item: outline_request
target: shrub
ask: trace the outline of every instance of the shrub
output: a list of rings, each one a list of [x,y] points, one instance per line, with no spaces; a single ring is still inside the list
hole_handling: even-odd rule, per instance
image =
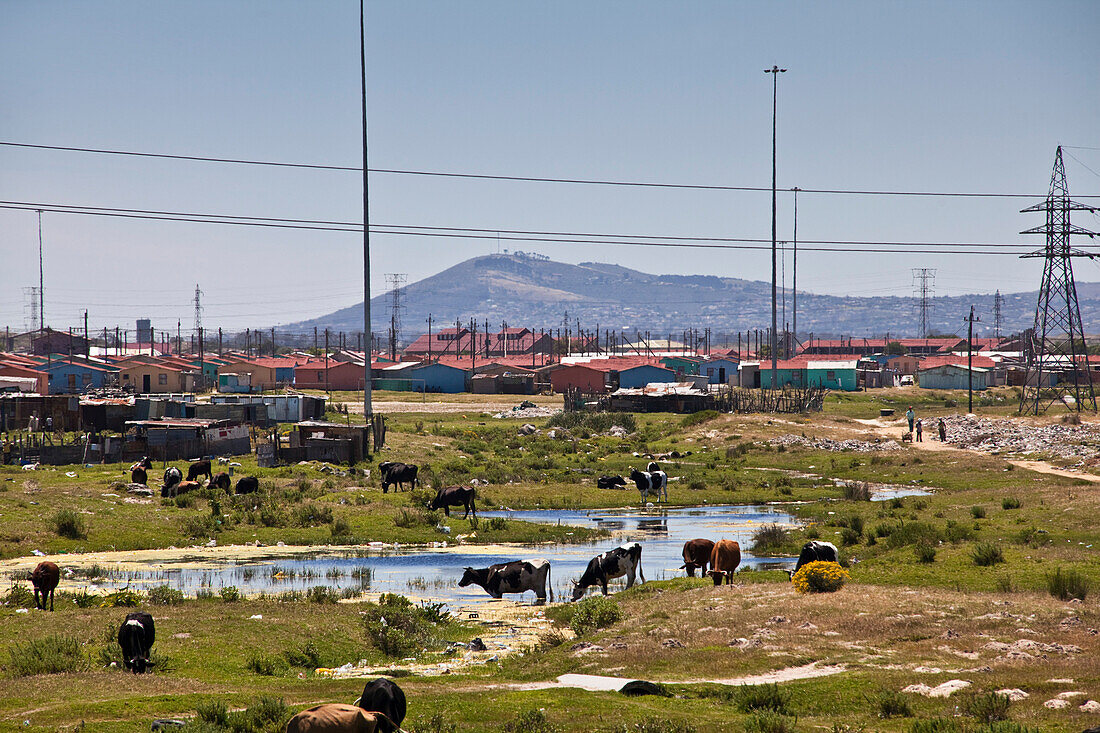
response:
[[[761,526],[752,536],[754,550],[766,552],[772,550],[777,549],[783,546],[788,542],[789,534],[787,529],[774,523]]]
[[[970,512],[971,516],[975,519],[982,519],[986,517],[986,511],[984,507],[979,505],[975,505],[970,508]]]
[[[795,733],[797,719],[781,714],[773,712],[760,712],[752,715],[745,722],[745,730],[749,733]]]
[[[843,493],[844,499],[852,501],[870,501],[872,495],[869,485],[865,482],[847,482],[844,486]]]
[[[988,542],[983,542],[976,545],[971,554],[972,559],[975,565],[986,567],[1005,562],[1002,550],[999,546],[994,543]]]
[[[850,578],[849,573],[837,563],[832,562],[814,561],[803,566],[792,578],[792,582],[797,590],[802,593],[812,592],[817,593],[838,591]]]
[[[973,694],[963,698],[962,709],[966,714],[976,718],[986,724],[990,724],[1008,719],[1008,709],[1011,703],[1010,697],[994,692],[983,694]]]
[[[172,505],[173,505],[177,508],[186,509],[190,509],[194,507],[196,503],[196,498],[192,493],[178,494],[170,500]]]
[[[870,700],[871,704],[877,709],[879,718],[912,717],[912,710],[908,698],[901,693],[891,690],[883,690],[878,693],[877,697]]]
[[[440,516],[438,512],[425,510],[420,508],[413,508],[401,507],[394,519],[394,523],[397,527],[404,528],[411,528],[424,525],[429,526],[434,526],[440,522]]]
[[[914,546],[914,552],[919,562],[928,564],[935,561],[937,550],[936,546],[928,542],[921,542]]]
[[[306,594],[307,600],[312,603],[325,604],[332,604],[337,603],[340,597],[339,593],[331,587],[322,585],[318,585],[310,587]]]
[[[166,584],[151,588],[147,593],[147,599],[149,604],[156,605],[176,605],[184,601],[184,593],[180,590],[172,588]]]
[[[1074,599],[1084,600],[1088,594],[1091,584],[1087,577],[1075,569],[1064,570],[1058,567],[1053,574],[1047,575],[1047,587],[1050,595],[1063,601]]]
[[[841,533],[841,541],[842,545],[847,546],[858,544],[860,542],[861,536],[858,532],[850,528],[844,528]]]
[[[310,527],[322,524],[331,524],[334,520],[332,508],[328,506],[320,506],[311,503],[295,508],[295,521],[298,526],[305,527]]]
[[[1019,499],[1014,497],[1006,497],[1002,499],[1002,509],[1007,510],[1017,509],[1021,507],[1021,503]]]
[[[714,410],[705,410],[693,413],[686,416],[680,421],[680,426],[686,428],[701,424],[710,421],[719,417],[719,413]]]
[[[457,727],[454,723],[447,721],[445,717],[440,713],[434,713],[431,718],[422,721],[418,720],[410,727],[411,733],[457,733]]]
[[[652,716],[646,718],[639,722],[629,726],[625,724],[609,729],[608,733],[695,733],[695,727],[685,722]]]
[[[744,713],[759,711],[769,711],[785,715],[789,713],[788,707],[791,699],[791,693],[780,688],[776,682],[772,684],[752,685],[746,685],[739,688],[734,692],[733,701],[738,710]]]
[[[500,531],[505,530],[507,526],[507,520],[503,517],[492,517],[487,520],[487,529],[491,530]]]
[[[555,733],[561,729],[549,722],[542,711],[538,709],[531,709],[520,713],[515,719],[504,724],[501,729],[509,733]]]
[[[299,649],[288,649],[283,652],[284,657],[290,666],[309,669],[321,666],[321,657],[313,641],[308,641],[304,646]]]
[[[365,604],[365,608],[362,612],[367,635],[378,649],[388,656],[407,656],[429,645],[432,641],[433,625],[430,621],[426,612],[403,596],[395,594],[381,594],[378,603]]]
[[[995,588],[998,592],[1005,593],[1010,593],[1015,592],[1016,589],[1014,584],[1010,575],[1006,574],[1002,574],[995,580]]]
[[[100,607],[135,607],[141,604],[142,600],[142,594],[138,591],[132,590],[128,588],[123,589],[102,597],[99,603]]]
[[[8,673],[15,678],[35,675],[86,671],[90,666],[90,662],[82,647],[81,641],[75,637],[62,635],[50,635],[43,638],[14,643],[9,651]]]
[[[86,526],[83,517],[74,510],[70,509],[63,509],[58,511],[51,517],[50,524],[57,535],[70,539],[83,539],[87,537]]]
[[[908,545],[913,545],[922,542],[937,544],[944,539],[944,533],[937,527],[929,523],[917,521],[916,522],[902,523],[897,524],[887,536],[886,544],[889,548],[894,549]]]
[[[219,594],[224,602],[237,602],[242,598],[239,589],[234,586],[226,586],[219,589]]]
[[[246,668],[258,675],[267,676],[278,676],[284,674],[288,671],[289,665],[283,657],[278,655],[272,655],[261,653],[252,653],[247,659],[246,664]]]
[[[30,588],[21,583],[13,583],[8,593],[3,602],[5,605],[17,608],[29,608],[34,602],[34,595]]]
[[[569,624],[571,628],[578,637],[595,630],[613,625],[622,619],[625,615],[617,602],[606,596],[591,596],[575,604]]]

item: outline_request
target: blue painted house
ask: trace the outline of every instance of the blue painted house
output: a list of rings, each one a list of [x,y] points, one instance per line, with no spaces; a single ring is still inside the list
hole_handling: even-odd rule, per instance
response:
[[[708,377],[709,384],[736,384],[738,375],[739,364],[736,360],[727,358],[719,358],[706,361],[701,364],[699,368],[699,373]]]
[[[78,359],[65,359],[58,361],[52,361],[38,369],[48,374],[50,394],[78,394],[88,390],[117,385],[119,370],[115,367],[104,364],[89,363]]]
[[[413,391],[421,391],[445,393],[459,393],[467,391],[467,383],[470,375],[468,370],[440,363],[431,363],[409,368],[402,371],[402,376],[412,380]]]
[[[640,388],[652,382],[667,383],[677,381],[677,376],[675,371],[663,367],[646,364],[625,368],[618,371],[618,388]]]

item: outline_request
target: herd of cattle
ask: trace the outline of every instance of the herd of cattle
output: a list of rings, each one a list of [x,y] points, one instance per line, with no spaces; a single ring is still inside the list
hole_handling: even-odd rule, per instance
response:
[[[228,491],[233,487],[236,494],[244,494],[256,492],[259,488],[259,480],[254,476],[244,476],[238,479],[234,489],[230,473],[224,471],[213,474],[211,460],[201,460],[190,463],[187,467],[186,480],[180,468],[170,466],[164,470],[161,497],[174,497],[187,492],[203,488],[203,483],[198,480],[204,476],[208,479],[207,487],[218,488]],[[131,483],[143,485],[148,485],[148,471],[153,465],[150,458],[145,457],[130,467]]]

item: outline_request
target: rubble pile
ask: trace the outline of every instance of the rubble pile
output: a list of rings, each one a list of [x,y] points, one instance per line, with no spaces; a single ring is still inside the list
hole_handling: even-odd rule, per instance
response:
[[[822,437],[808,437],[800,435],[787,434],[769,440],[770,445],[796,446],[835,452],[858,452],[863,453],[901,449],[900,445],[892,440],[883,440],[879,442],[871,442],[852,439],[838,440]]]
[[[991,454],[1044,454],[1077,461],[1077,466],[1085,465],[1086,461],[1095,457],[1100,450],[1100,426],[1086,423],[1081,424],[1055,423],[1043,425],[1032,425],[1008,419],[977,418],[965,415],[945,416],[948,442],[966,448]]]
[[[561,408],[543,407],[534,406],[528,407],[522,407],[518,406],[498,413],[492,416],[497,419],[507,418],[528,419],[549,417],[563,411]]]

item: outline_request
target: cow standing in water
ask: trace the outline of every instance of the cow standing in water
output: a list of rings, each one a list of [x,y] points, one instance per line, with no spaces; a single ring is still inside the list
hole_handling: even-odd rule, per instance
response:
[[[528,590],[534,591],[539,602],[546,602],[548,584],[550,592],[550,600],[553,601],[553,592],[550,583],[550,562],[544,558],[527,561],[515,561],[492,565],[487,568],[475,569],[467,566],[459,583],[460,588],[476,583],[493,597],[500,599],[504,593],[522,593]]]
[[[600,584],[603,596],[608,594],[608,581],[620,577],[627,576],[627,589],[634,585],[636,570],[643,584],[645,580],[641,565],[642,546],[636,542],[631,544],[622,546],[603,553],[591,559],[580,580],[573,584],[572,600],[576,601],[582,597],[589,586]]]
[[[662,499],[667,502],[667,475],[664,471],[645,472],[632,468],[629,475],[630,479],[634,481],[640,493],[643,502],[647,501],[649,493],[655,493],[659,503]]]
[[[685,564],[680,567],[686,570],[688,577],[695,577],[695,570],[700,569],[702,576],[708,575],[707,570],[715,543],[709,539],[697,538],[686,541],[682,550],[682,556]]]
[[[33,571],[31,577],[36,608],[42,610],[46,610],[47,594],[49,598],[49,610],[53,612],[54,591],[59,583],[60,575],[59,567],[55,563],[48,561],[43,561]],[[39,598],[41,594],[41,602]]]

